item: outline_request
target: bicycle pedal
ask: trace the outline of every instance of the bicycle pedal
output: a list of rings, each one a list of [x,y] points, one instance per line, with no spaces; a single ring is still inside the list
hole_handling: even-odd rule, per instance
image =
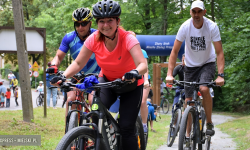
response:
[[[206,135],[210,136],[214,136],[215,132],[214,130],[206,130]]]

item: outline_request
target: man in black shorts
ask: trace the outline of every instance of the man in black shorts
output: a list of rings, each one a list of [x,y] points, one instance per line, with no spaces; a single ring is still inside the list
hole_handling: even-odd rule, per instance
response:
[[[216,54],[217,56],[217,60],[218,76],[215,81],[217,85],[221,86],[224,85],[224,66],[225,62],[221,39],[219,29],[217,24],[205,17],[206,11],[205,7],[203,2],[197,0],[192,3],[190,11],[191,18],[184,22],[179,29],[174,44],[169,60],[168,71],[166,79],[166,83],[173,83],[174,78],[172,74],[181,45],[185,39],[185,58],[184,77],[184,81],[193,82],[193,81],[202,82],[210,82],[214,79],[216,70]],[[209,92],[209,88],[207,86],[201,85],[200,90],[203,97],[203,103],[206,115],[207,121],[207,127],[206,134],[214,135],[214,126],[212,122],[212,99]],[[189,87],[185,87],[185,102],[192,100],[192,93],[193,89]],[[187,128],[186,138],[189,138],[189,133]]]

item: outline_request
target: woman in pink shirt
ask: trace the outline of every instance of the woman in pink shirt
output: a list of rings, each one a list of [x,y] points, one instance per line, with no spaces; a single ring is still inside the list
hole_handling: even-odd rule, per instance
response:
[[[119,122],[121,130],[123,147],[124,150],[137,150],[137,140],[134,133],[136,119],[141,105],[143,86],[144,80],[142,79],[135,81],[136,76],[145,74],[147,70],[147,66],[138,40],[131,34],[120,27],[119,28],[121,9],[117,1],[103,0],[95,4],[93,8],[93,15],[96,19],[98,27],[98,31],[90,35],[84,44],[76,60],[68,67],[64,73],[65,78],[71,77],[82,69],[94,51],[98,65],[102,68],[98,79],[100,83],[116,80],[114,79],[120,78],[123,80],[133,80],[131,84],[135,84],[135,88],[131,91],[127,91],[124,93],[119,93],[115,90],[111,88],[102,88],[100,94],[101,100],[105,106],[109,109],[111,105],[115,102],[118,96],[120,96],[120,118]],[[57,81],[52,82],[53,78],[50,83],[56,83]]]

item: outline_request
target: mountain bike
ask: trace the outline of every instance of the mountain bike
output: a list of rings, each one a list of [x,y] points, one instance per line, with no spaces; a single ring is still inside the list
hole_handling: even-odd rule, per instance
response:
[[[101,98],[96,96],[99,95],[101,88],[107,88],[114,87],[118,88],[124,86],[132,81],[123,81],[120,79],[111,82],[99,83],[89,87],[93,89],[97,92],[95,93],[91,109],[91,112],[82,115],[82,124],[78,127],[74,128],[66,133],[60,141],[55,150],[59,150],[66,149],[70,145],[72,145],[71,149],[72,148],[84,150],[93,150],[91,149],[100,150],[120,150],[122,146],[120,130],[119,124],[117,122],[113,117],[108,111],[106,107],[103,104],[100,99]],[[141,136],[137,136],[138,138],[138,150],[144,150],[142,148],[144,141],[144,137],[142,139]],[[140,118],[137,118],[136,127],[139,126],[140,134],[144,136],[143,131],[142,123],[140,122]],[[98,122],[97,124],[93,122],[89,123],[93,117],[98,117]],[[69,86],[75,86],[73,83]],[[67,84],[66,82],[62,84]],[[82,91],[86,91],[86,89]]]
[[[170,105],[168,99],[166,99],[164,95],[161,95],[161,99],[160,106],[162,110],[163,113],[167,114],[169,110]],[[166,89],[168,93],[169,95],[170,93],[168,90],[169,89],[164,88]]]
[[[182,85],[180,85],[176,87],[172,87],[173,90],[175,90],[179,89],[180,91],[180,93],[178,101],[174,106],[173,108],[172,115],[170,123],[168,135],[167,142],[168,147],[171,147],[172,145],[173,144],[178,132],[179,132],[180,124],[182,116],[182,113],[184,110],[183,106],[184,100],[182,97],[183,93],[184,93],[184,89],[180,89],[180,87],[184,87],[183,83]]]
[[[43,106],[44,104],[44,94],[41,92],[39,92],[39,94],[37,98],[36,99],[36,103],[37,107]]]
[[[179,81],[175,81],[173,82],[178,85],[181,83],[186,85],[184,86],[191,86],[195,87],[193,94],[192,100],[187,102],[187,108],[186,108],[182,117],[181,122],[179,137],[178,149],[180,150],[187,149],[196,150],[197,145],[198,143],[198,150],[202,150],[203,146],[204,143],[206,148],[204,149],[209,150],[210,146],[211,136],[213,135],[208,134],[204,129],[205,120],[206,120],[205,112],[202,106],[202,102],[198,100],[198,96],[197,94],[199,90],[199,86],[202,85],[206,85],[209,87],[215,87],[217,83],[213,82],[206,82],[202,83],[192,82]],[[191,128],[191,130],[188,134],[191,136],[187,137],[186,138],[187,129],[187,125],[189,124]],[[191,107],[190,103],[191,104],[193,105]],[[186,143],[190,143],[191,144],[186,144]],[[189,123],[188,122],[189,119]]]

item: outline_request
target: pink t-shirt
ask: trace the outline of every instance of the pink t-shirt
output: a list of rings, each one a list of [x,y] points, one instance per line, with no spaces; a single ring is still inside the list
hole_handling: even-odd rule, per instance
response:
[[[108,50],[105,45],[104,42],[97,42],[95,39],[96,35],[100,32],[98,31],[97,31],[90,35],[87,39],[84,44],[87,48],[95,53],[95,58],[96,56],[97,63],[101,68],[101,72],[99,73],[99,77],[103,77],[103,73],[109,81],[112,81],[118,78],[122,78],[122,77],[125,73],[137,68],[136,67],[134,61],[129,51],[136,45],[140,43],[139,42],[133,35],[128,32],[124,30],[119,28],[118,31],[118,39],[117,44],[115,48],[112,52],[108,51]],[[139,79],[138,81],[138,85],[140,85],[144,83],[143,79]]]

